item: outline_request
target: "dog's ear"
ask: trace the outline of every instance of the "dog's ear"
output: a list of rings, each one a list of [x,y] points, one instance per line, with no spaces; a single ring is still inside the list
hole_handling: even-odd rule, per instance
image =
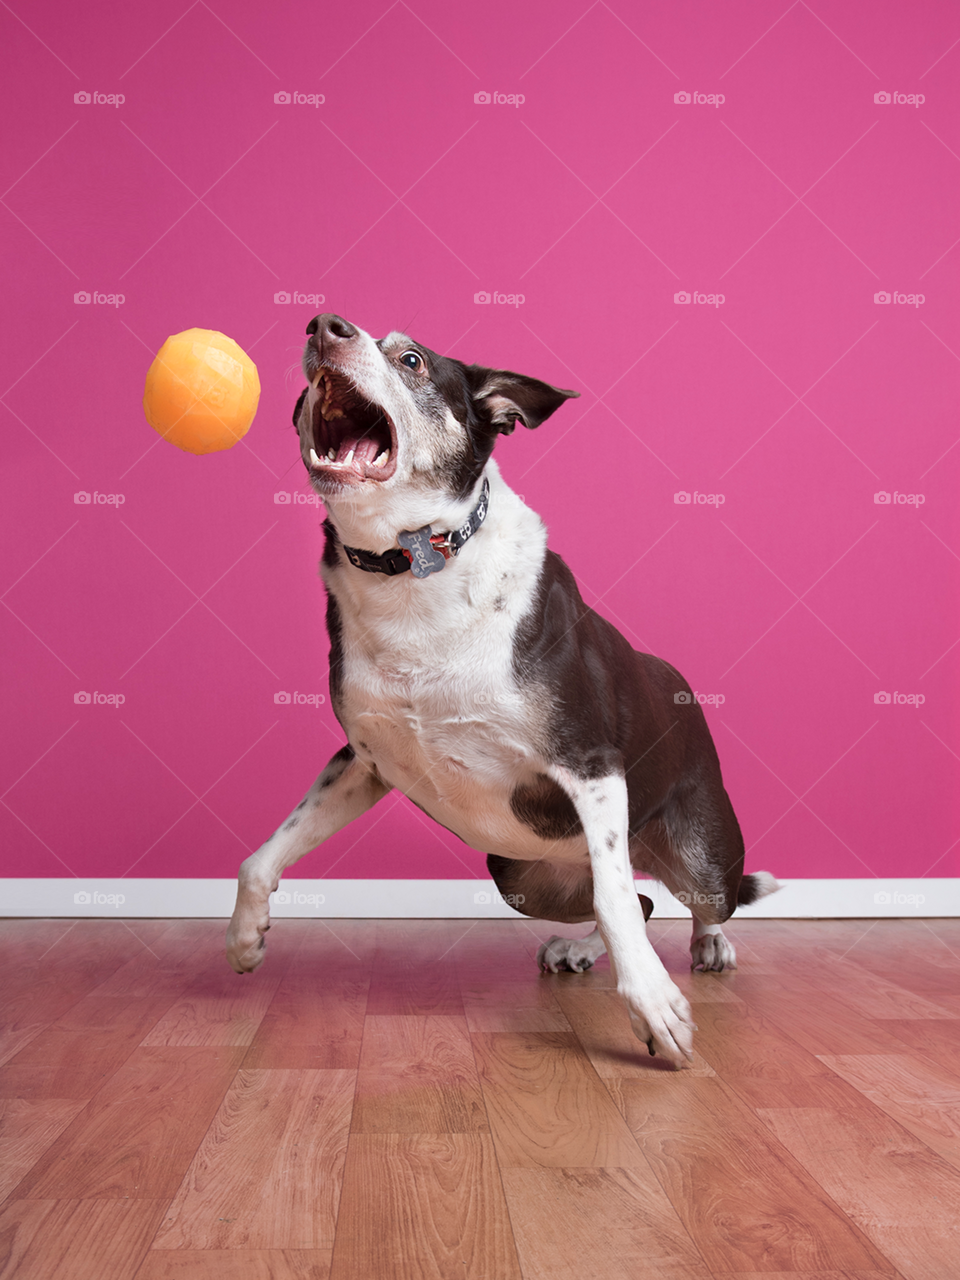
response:
[[[529,429],[536,428],[569,398],[578,397],[580,393],[558,388],[527,376],[503,370],[481,369],[473,365],[475,391],[474,398],[480,410],[497,430],[504,434],[512,433],[518,421]]]
[[[293,413],[292,418],[294,427],[298,428],[299,419],[309,388],[304,388],[297,401]]]

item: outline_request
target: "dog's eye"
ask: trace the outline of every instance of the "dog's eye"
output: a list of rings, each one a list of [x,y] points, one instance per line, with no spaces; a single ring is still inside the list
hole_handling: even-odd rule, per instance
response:
[[[411,350],[402,354],[399,358],[400,362],[410,369],[416,371],[420,370],[424,364],[422,357],[416,352]]]

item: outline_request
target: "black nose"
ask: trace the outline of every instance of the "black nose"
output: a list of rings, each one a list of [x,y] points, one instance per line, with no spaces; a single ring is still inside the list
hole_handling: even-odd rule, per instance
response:
[[[307,335],[317,338],[318,347],[327,342],[332,345],[340,341],[350,340],[358,336],[359,330],[343,318],[333,313],[325,313],[314,317],[309,323],[306,329]]]

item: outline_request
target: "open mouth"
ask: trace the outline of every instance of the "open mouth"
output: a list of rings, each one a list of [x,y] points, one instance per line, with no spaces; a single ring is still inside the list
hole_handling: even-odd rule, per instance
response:
[[[356,484],[371,481],[381,482],[392,476],[396,468],[396,435],[389,417],[381,407],[363,397],[344,374],[325,366],[317,374],[312,385],[311,440],[307,447],[307,461],[311,478],[320,481]]]

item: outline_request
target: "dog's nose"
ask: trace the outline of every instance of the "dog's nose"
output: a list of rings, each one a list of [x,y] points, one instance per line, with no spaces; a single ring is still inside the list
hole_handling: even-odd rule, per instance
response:
[[[331,345],[358,337],[359,330],[343,318],[333,313],[324,313],[313,318],[309,323],[306,329],[307,335],[316,338],[319,347],[327,343]]]

